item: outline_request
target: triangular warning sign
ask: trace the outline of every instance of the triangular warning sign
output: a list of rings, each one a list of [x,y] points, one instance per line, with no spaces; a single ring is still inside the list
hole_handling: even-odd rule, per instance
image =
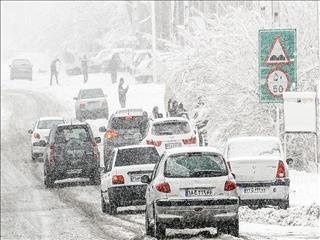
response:
[[[287,65],[291,63],[286,50],[281,41],[280,36],[276,37],[270,49],[266,59],[265,60],[265,64],[268,65]]]

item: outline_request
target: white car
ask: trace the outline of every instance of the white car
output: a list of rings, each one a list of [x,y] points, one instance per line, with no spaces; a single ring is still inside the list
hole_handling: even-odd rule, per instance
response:
[[[43,159],[44,156],[45,146],[41,146],[40,141],[43,140],[47,141],[51,129],[56,126],[60,124],[64,124],[65,120],[61,117],[42,117],[34,123],[33,128],[28,131],[29,134],[31,134],[31,152],[32,160],[35,160],[39,158]]]
[[[161,154],[166,150],[171,148],[180,147],[186,147],[199,146],[199,139],[197,131],[195,127],[194,128],[188,119],[180,117],[169,117],[167,118],[159,118],[154,120],[150,122],[150,124],[147,135],[143,142],[148,145],[152,145],[156,146],[157,150]]]
[[[76,117],[79,121],[83,121],[85,119],[89,119],[104,118],[108,119],[109,115],[109,111],[108,104],[106,97],[106,96],[101,88],[95,88],[91,89],[81,89],[78,94],[78,97],[74,97],[74,100],[76,100],[75,105],[75,109]]]
[[[151,176],[155,165],[159,161],[160,157],[155,147],[154,146],[132,145],[129,146],[114,148],[108,159],[102,175],[101,176],[101,203],[102,211],[112,215],[117,213],[117,207],[121,207],[135,205],[141,205],[145,204],[145,200],[146,184],[141,183],[141,176],[147,174]]]
[[[226,146],[225,152],[225,156],[232,171],[236,176],[238,188],[238,193],[241,199],[240,204],[252,206],[275,205],[285,209],[289,207],[289,186],[290,184],[288,164],[292,164],[292,159],[285,159],[281,143],[279,139],[275,137],[238,137],[229,139]]]
[[[238,216],[239,200],[236,188],[236,182],[223,157],[216,149],[208,147],[195,147],[193,148],[178,148],[167,150],[155,168],[151,178],[148,175],[142,176],[141,181],[147,183],[145,220],[146,226],[146,234],[159,238],[165,238],[166,228],[194,228],[217,227],[217,232],[230,234],[235,236],[239,236],[239,220]]]

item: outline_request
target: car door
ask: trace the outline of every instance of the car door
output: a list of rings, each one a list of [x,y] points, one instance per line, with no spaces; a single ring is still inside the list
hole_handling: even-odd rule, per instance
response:
[[[107,191],[108,188],[111,187],[111,183],[113,164],[115,160],[117,151],[114,149],[111,154],[107,162],[106,162],[107,164],[104,169],[104,171],[102,175],[101,184],[101,190],[103,191]]]

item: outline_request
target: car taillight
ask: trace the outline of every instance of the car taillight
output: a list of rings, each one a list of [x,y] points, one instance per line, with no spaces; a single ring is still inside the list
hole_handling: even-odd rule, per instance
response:
[[[85,103],[80,103],[80,108],[84,108],[85,107]]]
[[[113,175],[112,178],[112,184],[124,184],[124,177],[121,175]]]
[[[276,178],[281,178],[286,177],[285,168],[283,161],[279,160],[277,171],[276,176]]]
[[[170,193],[171,191],[170,185],[168,183],[164,182],[165,183],[161,183],[156,185],[156,189],[160,192],[166,193]]]
[[[124,118],[127,120],[133,120],[134,117],[130,115],[129,115]]]
[[[231,171],[232,171],[231,166],[231,165],[230,161],[227,161],[227,164],[230,170]]]
[[[158,147],[163,143],[160,141],[146,140],[146,144],[149,145],[153,145]]]
[[[233,180],[228,180],[225,182],[224,191],[231,191],[235,189],[236,189],[237,185],[236,187],[236,182]]]
[[[107,139],[111,139],[118,136],[118,132],[113,130],[109,130],[105,133],[105,137],[107,137]]]
[[[54,144],[50,144],[49,149],[50,153],[49,151],[49,163],[52,164],[54,163]]]
[[[196,136],[193,136],[189,139],[184,139],[182,140],[184,144],[196,144]]]
[[[40,139],[40,134],[35,132],[33,135],[34,138],[36,139]]]

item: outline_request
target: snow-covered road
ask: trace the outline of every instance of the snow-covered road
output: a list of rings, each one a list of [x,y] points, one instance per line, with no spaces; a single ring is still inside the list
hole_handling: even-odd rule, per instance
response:
[[[68,119],[74,118],[74,103],[72,99],[77,93],[82,84],[81,77],[63,77],[61,86],[48,87],[48,75],[36,75],[35,81],[31,82],[23,80],[11,81],[7,80],[6,76],[2,76],[1,83],[1,239],[146,239],[144,232],[144,218],[143,207],[121,209],[118,216],[110,216],[102,213],[100,209],[100,196],[99,187],[87,185],[84,181],[61,182],[55,189],[45,189],[43,183],[43,164],[39,162],[32,162],[30,155],[30,136],[26,133],[34,121],[40,116],[55,115],[62,116]],[[292,190],[294,194],[293,207],[287,210],[267,209],[252,210],[245,207],[240,208],[240,239],[319,239],[319,194],[319,176],[305,173],[293,172],[292,177]],[[162,113],[164,108],[163,104],[164,86],[159,84],[135,85],[129,81],[130,87],[128,94],[128,107],[142,107],[150,113],[153,106],[158,105]],[[107,75],[98,74],[89,76],[89,85],[102,87],[108,96],[111,113],[119,107],[117,97],[117,86],[111,84]],[[227,235],[217,236],[214,229],[210,229],[210,233],[206,230],[190,230],[168,231],[168,239],[234,239]],[[88,121],[93,126],[95,134],[99,135],[97,128],[106,122],[102,120]],[[300,182],[312,178],[307,182]],[[305,205],[302,199],[306,199]]]

